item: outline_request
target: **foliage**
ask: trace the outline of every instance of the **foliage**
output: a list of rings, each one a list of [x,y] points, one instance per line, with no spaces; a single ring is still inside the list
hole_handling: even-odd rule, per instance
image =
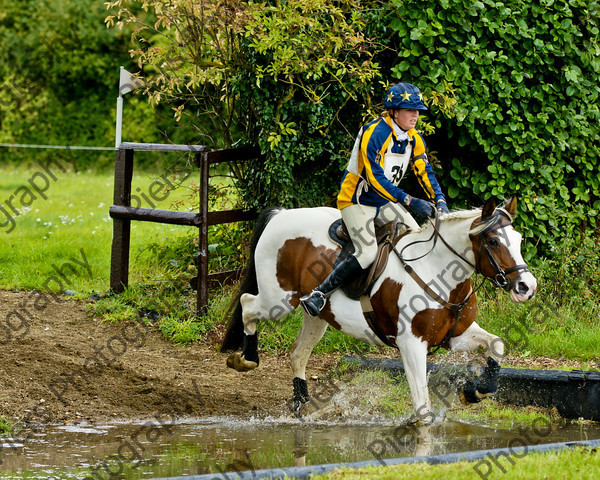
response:
[[[114,143],[116,99],[118,95],[118,74],[120,65],[131,71],[127,30],[107,29],[104,25],[105,9],[101,2],[93,0],[26,0],[18,2],[0,0],[0,143],[78,145],[111,147]],[[161,118],[163,108],[155,112],[144,98],[131,93],[125,99],[123,139],[133,141],[160,141],[160,130],[167,126]],[[31,162],[51,158],[55,151],[21,149],[17,150],[3,150],[3,159]],[[77,152],[80,167],[110,164],[115,159],[111,153]]]
[[[596,229],[595,217],[600,206],[600,181],[596,175],[599,147],[594,140],[600,113],[598,106],[600,58],[597,0],[494,1],[464,0],[394,0],[390,2],[305,0],[249,2],[239,0],[143,2],[144,8],[158,19],[152,26],[134,13],[135,0],[112,1],[108,24],[137,25],[133,35],[141,46],[132,52],[145,70],[149,96],[154,102],[165,101],[174,109],[177,118],[192,117],[195,126],[218,146],[245,142],[258,143],[263,153],[262,163],[251,164],[238,180],[248,204],[260,207],[276,204],[290,206],[331,204],[358,125],[378,112],[384,87],[399,79],[416,83],[425,91],[432,113],[421,126],[428,133],[437,128],[430,144],[442,169],[442,184],[454,206],[480,205],[488,196],[506,197],[517,192],[521,199],[518,228],[537,244],[529,246],[527,258],[548,247],[561,229]]]
[[[11,435],[13,431],[13,424],[8,420],[1,416],[0,417],[0,437],[5,436]]]
[[[397,34],[397,46],[401,59],[393,68],[395,75],[426,79],[426,83],[441,81],[451,82],[456,90],[457,107],[439,119],[439,138],[453,138],[454,148],[446,152],[449,174],[443,181],[455,205],[480,202],[491,195],[504,197],[517,193],[521,200],[519,229],[543,247],[553,243],[562,231],[596,226],[595,217],[600,207],[600,181],[597,176],[599,147],[595,140],[600,112],[598,105],[600,57],[598,2],[580,0],[506,1],[451,0],[418,2],[395,0],[389,27]],[[537,248],[531,247],[528,255],[533,255]]]
[[[386,46],[367,36],[368,22],[375,16],[370,9],[363,11],[358,1],[294,0],[289,1],[245,2],[239,0],[197,1],[182,0],[165,3],[158,0],[144,2],[144,8],[156,15],[158,21],[151,25],[140,20],[133,10],[138,1],[122,0],[109,3],[112,14],[107,17],[107,24],[134,25],[133,37],[141,44],[132,53],[144,69],[148,96],[154,102],[165,101],[171,105],[178,119],[189,118],[211,146],[228,147],[238,142],[258,144],[264,157],[238,174],[238,183],[247,204],[261,208],[267,205],[280,204],[287,206],[330,204],[356,131],[363,118],[374,115],[377,109],[373,96],[380,97],[383,86],[381,66],[374,58]]]

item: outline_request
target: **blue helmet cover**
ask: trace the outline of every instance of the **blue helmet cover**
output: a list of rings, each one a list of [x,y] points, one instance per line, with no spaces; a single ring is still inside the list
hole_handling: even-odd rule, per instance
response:
[[[401,82],[391,87],[387,92],[384,102],[384,106],[388,109],[405,109],[428,110],[424,103],[422,94],[418,87],[409,83]]]

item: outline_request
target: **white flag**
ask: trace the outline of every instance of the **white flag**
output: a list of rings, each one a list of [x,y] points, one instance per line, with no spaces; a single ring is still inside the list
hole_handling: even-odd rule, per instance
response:
[[[133,90],[134,89],[142,86],[143,82],[139,79],[134,78],[131,73],[126,70],[121,66],[120,71],[119,94],[123,95]]]

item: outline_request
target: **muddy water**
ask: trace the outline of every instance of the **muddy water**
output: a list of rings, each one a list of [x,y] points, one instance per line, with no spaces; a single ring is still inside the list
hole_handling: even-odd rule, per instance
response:
[[[369,459],[437,454],[532,444],[600,438],[600,425],[581,425],[574,423],[551,424],[541,420],[529,424],[500,428],[446,420],[430,427],[401,427],[396,420],[342,418],[331,420],[302,420],[290,417],[243,420],[221,417],[198,420],[187,420],[161,425],[155,420],[124,424],[52,426],[29,434],[26,442],[4,439],[0,448],[0,478],[5,479],[41,478],[52,479],[131,479],[214,473],[216,478],[227,478],[222,472],[326,463],[361,461]]]

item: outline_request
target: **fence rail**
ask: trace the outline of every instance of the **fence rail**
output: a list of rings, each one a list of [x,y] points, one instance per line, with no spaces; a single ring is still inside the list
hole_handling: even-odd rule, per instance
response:
[[[113,219],[113,238],[111,254],[111,266],[110,287],[113,292],[121,294],[128,285],[131,221],[145,221],[187,226],[193,226],[199,228],[198,257],[198,273],[195,283],[197,294],[197,315],[204,315],[208,302],[208,290],[214,282],[224,282],[240,274],[239,269],[209,274],[208,249],[208,227],[212,225],[251,220],[256,219],[256,212],[238,209],[225,211],[209,211],[209,168],[211,164],[247,160],[259,157],[259,152],[253,148],[213,150],[206,146],[137,143],[123,142],[116,151],[115,166],[114,194],[113,203],[108,212]],[[134,159],[134,153],[136,151],[168,151],[193,152],[200,176],[199,201],[199,212],[184,212],[136,207],[131,207],[131,195]]]

